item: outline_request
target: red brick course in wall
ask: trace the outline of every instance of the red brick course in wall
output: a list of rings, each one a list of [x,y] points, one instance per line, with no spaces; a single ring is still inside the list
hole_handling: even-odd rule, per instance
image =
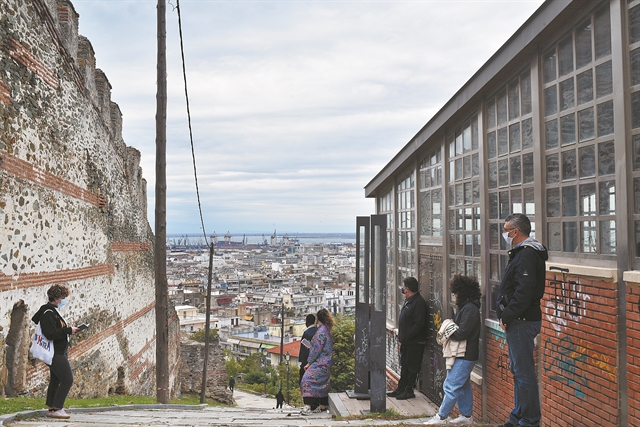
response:
[[[151,242],[111,242],[111,250],[114,252],[133,252],[148,251],[152,250]]]
[[[16,40],[12,37],[8,37],[8,41],[4,47],[6,51],[16,62],[25,67],[43,79],[43,81],[55,89],[57,88],[59,83],[57,75],[36,56]]]
[[[513,383],[508,354],[508,348],[504,331],[488,327],[487,328],[486,379],[485,377],[487,393],[486,397],[487,421],[494,423],[502,423],[508,421],[510,412],[512,411],[514,403],[513,387]],[[482,414],[481,410],[478,414]]]
[[[68,181],[15,156],[10,154],[4,150],[0,150],[0,158],[2,161],[0,164],[0,169],[15,176],[69,196],[86,202],[97,207],[103,207],[106,202],[105,196],[101,196]]]
[[[640,284],[628,284],[627,289],[626,304],[627,347],[627,356],[628,408],[629,417],[628,422],[628,426],[640,426]]]
[[[115,274],[113,264],[100,264],[98,265],[75,269],[60,270],[52,272],[48,272],[21,274],[13,276],[8,276],[0,273],[0,292],[18,289],[24,289],[55,284],[56,283],[87,279],[89,278]]]
[[[4,82],[0,81],[0,102],[2,102],[9,105],[12,105],[11,98],[11,94],[9,88]]]
[[[617,377],[618,373],[618,354],[617,311],[618,299],[617,284],[611,281],[559,274],[547,274],[547,290],[543,300],[543,319],[540,339],[542,378],[542,426],[620,426],[620,409]]]

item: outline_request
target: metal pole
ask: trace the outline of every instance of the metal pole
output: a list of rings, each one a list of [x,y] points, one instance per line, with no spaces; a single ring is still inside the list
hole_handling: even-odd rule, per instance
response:
[[[156,176],[155,199],[155,245],[154,252],[156,305],[155,309],[156,319],[156,375],[157,401],[168,405],[170,396],[169,383],[168,337],[168,314],[166,266],[166,119],[167,103],[166,84],[166,6],[164,0],[158,0],[157,9],[157,82],[156,141]]]
[[[205,343],[204,356],[200,402],[201,404],[205,403],[206,388],[208,367],[208,361],[210,341],[209,337],[210,327],[210,312],[211,298],[212,276],[212,269],[214,250],[214,246],[211,242],[210,249],[210,255],[208,277],[207,295],[206,300],[205,335]]]
[[[280,350],[280,354],[279,363],[280,365],[283,361],[283,353],[284,333],[284,315],[285,317],[284,311],[285,307],[283,301],[282,305],[281,316],[282,325],[281,323],[281,331]]]
[[[286,364],[287,380],[287,404],[290,405],[290,386],[289,382],[290,372],[290,368],[289,353],[287,352]]]
[[[267,394],[267,359],[265,354],[263,358],[264,370],[264,395],[266,398]]]

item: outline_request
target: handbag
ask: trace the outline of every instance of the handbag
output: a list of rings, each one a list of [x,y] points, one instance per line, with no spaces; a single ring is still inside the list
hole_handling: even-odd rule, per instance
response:
[[[46,365],[51,365],[54,353],[54,348],[53,341],[46,338],[42,332],[40,322],[36,325],[36,330],[32,342],[30,349],[33,356],[38,359],[43,361]]]

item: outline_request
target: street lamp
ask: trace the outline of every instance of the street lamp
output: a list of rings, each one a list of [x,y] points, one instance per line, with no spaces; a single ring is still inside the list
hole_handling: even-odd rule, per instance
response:
[[[263,356],[264,374],[264,397],[268,396],[267,395],[267,349],[263,347],[262,352]]]
[[[286,363],[286,371],[287,375],[286,379],[287,385],[287,403],[290,407],[290,393],[289,384],[290,364],[290,353],[287,351],[285,355]]]

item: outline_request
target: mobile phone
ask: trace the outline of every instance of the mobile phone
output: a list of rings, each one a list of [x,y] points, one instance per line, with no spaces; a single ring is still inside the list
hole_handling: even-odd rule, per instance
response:
[[[76,327],[80,330],[83,330],[88,328],[89,326],[89,324],[83,323],[79,325]]]

